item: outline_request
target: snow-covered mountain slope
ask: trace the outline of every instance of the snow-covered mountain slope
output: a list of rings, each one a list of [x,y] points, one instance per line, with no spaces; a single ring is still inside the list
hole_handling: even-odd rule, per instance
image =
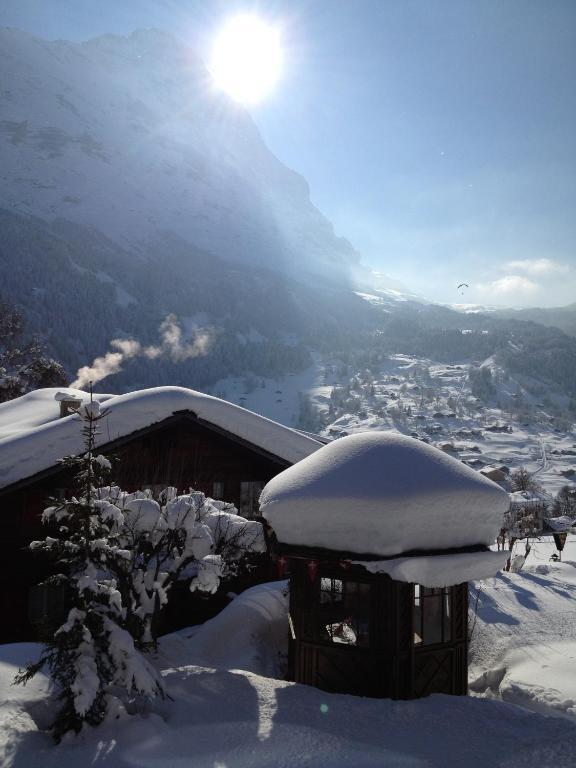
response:
[[[308,279],[305,284],[277,271],[253,265],[238,265],[196,248],[174,235],[168,239],[170,250],[158,260],[152,242],[145,251],[142,263],[134,264],[134,253],[89,227],[60,220],[52,223],[0,209],[0,263],[2,267],[1,298],[19,305],[27,321],[28,332],[40,335],[74,380],[77,369],[107,352],[111,339],[129,337],[148,344],[157,342],[159,326],[169,313],[175,314],[185,333],[200,325],[212,328],[212,343],[206,356],[176,363],[163,356],[155,361],[133,360],[124,373],[106,382],[105,388],[117,391],[174,383],[202,388],[220,378],[250,371],[259,376],[274,376],[283,372],[302,370],[310,357],[301,340],[339,336],[364,326],[374,310],[348,288]]]
[[[285,166],[267,149],[248,114],[213,87],[205,67],[185,46],[166,34],[148,29],[125,37],[108,35],[82,43],[41,40],[14,29],[0,29],[0,254],[2,298],[21,307],[31,332],[41,335],[74,380],[77,369],[108,352],[111,339],[134,339],[143,344],[155,344],[161,322],[174,313],[184,329],[209,325],[212,341],[208,354],[188,361],[133,359],[125,371],[101,386],[115,392],[164,384],[179,384],[205,390],[219,380],[223,389],[232,389],[239,378],[302,375],[319,352],[344,359],[357,358],[364,369],[381,355],[402,353],[444,362],[482,360],[497,353],[503,368],[524,372],[575,397],[576,341],[555,329],[479,313],[467,315],[425,301],[400,284],[360,266],[352,245],[335,235],[332,226],[310,202],[306,181]],[[289,423],[300,406],[297,391],[289,404],[284,397],[281,419]],[[282,399],[273,386],[273,408]]]
[[[157,259],[169,249],[166,233],[229,260],[264,264],[281,270],[329,270],[333,277],[357,262],[358,256],[348,241],[335,236],[331,223],[311,204],[306,180],[283,165],[265,146],[248,113],[216,89],[204,65],[182,44],[168,34],[154,30],[140,30],[127,37],[107,35],[81,43],[42,40],[10,27],[0,29],[0,166],[0,207],[49,219],[60,218],[95,228],[127,249],[139,251],[154,241]]]
[[[501,309],[496,312],[498,317],[507,318],[514,318],[536,322],[546,326],[557,327],[569,335],[576,336],[576,303],[567,306],[546,308],[507,309],[505,310]]]

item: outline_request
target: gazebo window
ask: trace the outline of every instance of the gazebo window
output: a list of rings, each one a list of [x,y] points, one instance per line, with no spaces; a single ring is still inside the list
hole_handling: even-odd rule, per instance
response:
[[[321,577],[320,596],[320,601],[321,605],[330,604],[338,604],[343,602],[343,584],[342,580],[333,578]]]
[[[414,588],[414,645],[431,645],[451,641],[451,591],[450,587],[442,588],[429,588],[416,584]]]
[[[321,577],[320,582],[320,593],[319,597],[320,609],[318,613],[319,629],[320,638],[331,643],[367,647],[369,643],[370,591],[370,585],[366,583],[327,577]]]

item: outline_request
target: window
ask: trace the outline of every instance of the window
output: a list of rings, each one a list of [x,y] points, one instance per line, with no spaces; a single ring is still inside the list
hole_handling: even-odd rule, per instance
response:
[[[216,500],[224,500],[224,481],[214,481],[213,483],[212,498]]]
[[[332,604],[341,603],[343,598],[343,583],[341,580],[337,579],[322,577],[321,579],[320,594],[320,604]]]
[[[319,596],[320,608],[317,616],[320,638],[332,643],[367,647],[369,643],[370,591],[370,584],[327,577],[321,577],[320,582],[320,592]]]
[[[30,588],[28,594],[28,618],[31,624],[39,624],[47,622],[63,622],[67,612],[69,597],[66,581],[63,577],[56,576],[41,584]]]
[[[266,483],[263,481],[249,481],[240,483],[240,503],[239,512],[241,516],[250,519],[259,516],[259,498],[262,490]]]
[[[447,642],[451,640],[451,588],[430,588],[414,585],[414,645],[429,645]]]

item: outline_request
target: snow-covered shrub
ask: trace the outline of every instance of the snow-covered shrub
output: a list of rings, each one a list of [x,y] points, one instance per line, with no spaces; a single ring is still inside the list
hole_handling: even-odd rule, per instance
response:
[[[113,574],[120,590],[126,613],[126,621],[140,648],[155,645],[158,614],[167,601],[170,588],[176,581],[187,580],[191,591],[215,593],[222,577],[233,575],[246,554],[266,551],[262,524],[241,518],[232,504],[207,498],[203,493],[194,491],[181,495],[172,487],[165,489],[156,500],[150,491],[124,492],[114,485],[98,488],[95,506],[101,519],[107,521],[109,533],[105,540],[95,542],[102,568]]]
[[[19,672],[15,682],[25,683],[45,665],[58,689],[62,705],[52,726],[56,740],[68,731],[79,731],[84,723],[95,725],[103,721],[110,711],[138,697],[145,699],[163,695],[163,684],[156,671],[141,652],[155,646],[158,616],[175,581],[187,579],[191,591],[216,592],[222,577],[233,572],[246,553],[266,551],[261,524],[239,517],[233,505],[207,498],[200,491],[179,495],[175,488],[167,488],[156,500],[148,489],[127,494],[115,485],[105,484],[112,466],[108,459],[94,453],[97,424],[104,417],[97,402],[89,402],[82,410],[86,450],[84,456],[63,459],[65,466],[76,468],[77,495],[53,503],[44,511],[42,520],[54,529],[44,540],[31,542],[30,549],[48,556],[63,572],[47,580],[65,588],[69,605],[66,619],[46,642],[38,662]]]

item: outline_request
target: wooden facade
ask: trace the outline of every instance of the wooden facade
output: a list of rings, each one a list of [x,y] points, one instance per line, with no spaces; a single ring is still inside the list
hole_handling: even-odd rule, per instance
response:
[[[387,574],[374,574],[337,557],[311,558],[284,544],[281,551],[290,561],[290,618],[291,636],[289,661],[290,679],[332,692],[398,699],[418,698],[434,693],[467,695],[467,635],[468,589],[466,583],[443,589],[426,589],[417,585],[394,581]]]
[[[185,411],[117,440],[112,439],[97,450],[104,455],[117,457],[118,462],[114,464],[113,480],[124,490],[131,491],[141,488],[150,488],[157,491],[171,484],[183,492],[190,488],[204,492],[208,496],[220,498],[235,504],[245,517],[257,517],[259,492],[266,482],[288,466],[288,462]],[[48,531],[41,523],[40,517],[49,497],[65,497],[73,486],[71,473],[57,466],[0,490],[0,512],[2,516],[4,533],[0,547],[0,615],[4,618],[0,627],[0,642],[13,642],[32,639],[35,633],[29,616],[31,588],[47,575],[47,564],[26,550],[30,540],[46,537]],[[191,616],[175,616],[173,610],[170,625],[193,623]],[[198,603],[199,598],[190,597],[189,603]],[[105,421],[100,429],[106,431]],[[180,606],[177,610],[188,610]]]

